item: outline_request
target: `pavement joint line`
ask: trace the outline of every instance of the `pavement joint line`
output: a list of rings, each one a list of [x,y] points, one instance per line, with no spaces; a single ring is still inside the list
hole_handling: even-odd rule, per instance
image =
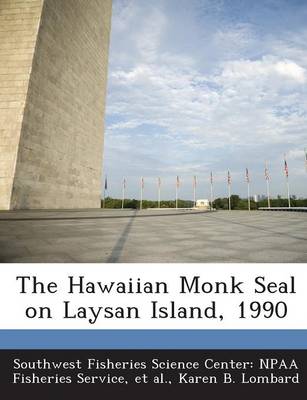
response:
[[[86,220],[109,219],[116,219],[131,218],[131,215],[117,216],[91,216],[69,217],[35,217],[13,218],[2,218],[0,214],[0,221],[10,222],[11,221],[15,222],[28,221],[47,221],[52,220],[56,221],[57,220],[61,221],[66,220]],[[213,211],[197,211],[195,212],[185,212],[165,214],[165,213],[161,214],[145,215],[134,215],[135,218],[144,218],[174,216],[199,215],[197,214],[208,214]]]

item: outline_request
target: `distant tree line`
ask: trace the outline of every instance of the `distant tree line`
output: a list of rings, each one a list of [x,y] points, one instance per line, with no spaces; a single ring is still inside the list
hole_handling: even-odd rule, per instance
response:
[[[231,208],[235,210],[248,210],[248,202],[247,198],[243,199],[236,195],[231,195]],[[288,199],[280,196],[276,198],[270,200],[270,207],[288,207]],[[217,209],[223,209],[228,210],[228,198],[219,198],[214,200],[214,207]],[[267,199],[263,199],[256,202],[251,198],[250,205],[252,210],[255,210],[261,207],[267,207],[268,205]],[[294,195],[291,199],[291,207],[307,207],[307,199],[297,199]]]
[[[237,195],[231,195],[231,209],[236,210],[247,210],[248,208],[248,203],[247,199],[242,199]],[[226,198],[219,198],[215,199],[213,204],[215,209],[223,209],[227,210],[229,206],[229,202],[228,197]],[[257,203],[255,203],[252,199],[250,202],[251,207],[252,211],[253,209],[257,209]]]
[[[231,195],[231,208],[234,210],[248,210],[248,200],[241,198],[237,195]],[[109,197],[106,197],[105,202],[105,208],[114,209],[118,209],[122,208],[122,199],[118,199]],[[288,207],[288,199],[277,196],[277,198],[270,200],[271,207]],[[216,198],[213,204],[214,208],[228,210],[228,198]],[[124,204],[124,208],[131,209],[140,209],[140,200],[132,199],[125,199]],[[307,207],[307,199],[297,199],[294,195],[291,199],[291,207]],[[251,209],[255,210],[261,207],[267,207],[267,199],[263,199],[257,202],[252,199],[250,201]],[[158,201],[143,200],[142,205],[142,209],[153,208],[158,208]],[[193,207],[193,201],[178,199],[178,208],[189,208]],[[161,200],[160,207],[163,208],[175,208],[175,200]],[[103,207],[103,199],[101,202],[101,207]]]
[[[105,202],[105,208],[112,208],[117,209],[122,208],[122,199],[115,199],[110,197],[106,197]],[[140,209],[140,200],[132,199],[125,199],[124,204],[124,208],[135,209]],[[158,208],[158,201],[144,200],[143,199],[142,206],[143,209],[152,208]],[[160,205],[161,208],[175,208],[175,200],[161,200]],[[193,202],[188,200],[182,200],[178,199],[178,208],[189,208],[193,207]],[[101,207],[103,207],[103,199],[101,202]]]

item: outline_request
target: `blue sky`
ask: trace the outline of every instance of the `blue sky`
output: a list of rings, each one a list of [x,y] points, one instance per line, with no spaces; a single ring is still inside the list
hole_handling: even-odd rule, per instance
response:
[[[307,0],[113,0],[113,11],[106,118],[104,170],[108,177],[108,195],[120,198],[123,175],[127,181],[127,197],[140,198],[140,176],[145,176],[144,198],[157,199],[157,176],[162,178],[162,198],[174,199],[176,174],[181,178],[180,198],[192,199],[192,175],[198,176],[197,198],[208,198],[210,193],[209,174],[214,171],[214,194],[218,197],[227,195],[226,172],[230,168],[233,182],[232,191],[246,197],[245,168],[249,167],[252,194],[265,194],[264,161],[268,159],[271,178],[272,195],[287,195],[283,170],[283,154],[286,153],[289,169],[290,192],[298,196],[307,196],[307,174],[304,168],[304,149],[307,145]]]

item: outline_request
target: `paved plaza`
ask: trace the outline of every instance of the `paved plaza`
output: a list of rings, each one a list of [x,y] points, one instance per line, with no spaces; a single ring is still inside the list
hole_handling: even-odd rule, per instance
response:
[[[231,211],[203,212],[183,210],[146,210],[142,211],[124,210],[68,210],[64,211],[16,211],[0,212],[0,262],[171,262],[307,262],[307,213],[272,212],[258,211]]]

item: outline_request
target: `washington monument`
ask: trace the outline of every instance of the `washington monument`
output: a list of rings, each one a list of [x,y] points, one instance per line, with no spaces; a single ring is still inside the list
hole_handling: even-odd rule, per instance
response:
[[[93,208],[100,207],[100,200],[104,131],[104,119],[108,58],[112,4],[112,0],[0,0],[0,210],[22,209],[75,208]]]

